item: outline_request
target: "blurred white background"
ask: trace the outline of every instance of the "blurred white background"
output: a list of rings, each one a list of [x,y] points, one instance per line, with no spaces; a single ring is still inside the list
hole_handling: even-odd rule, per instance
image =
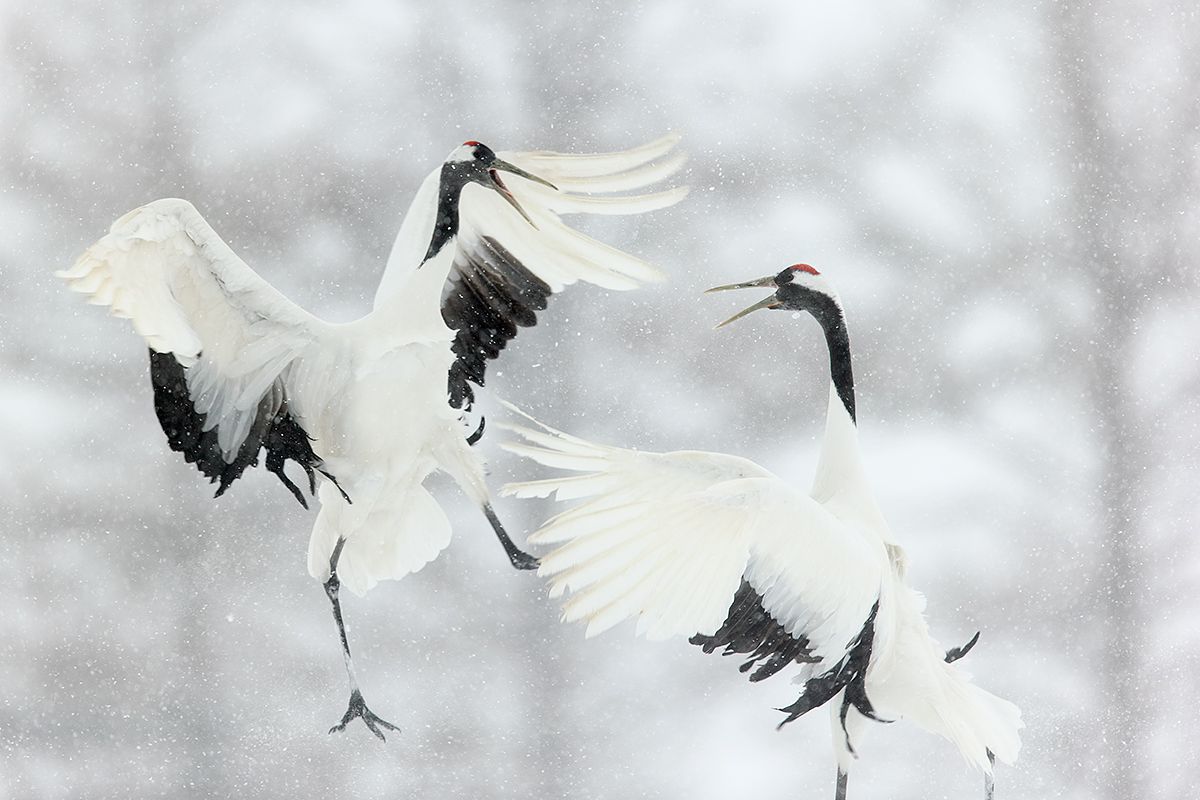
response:
[[[536,577],[510,570],[484,519],[445,482],[435,488],[455,520],[456,542],[418,575],[345,602],[362,683],[374,710],[404,729],[383,746],[358,723],[339,737],[324,733],[344,711],[344,674],[327,600],[303,562],[312,518],[262,469],[221,497],[168,447],[153,415],[144,344],[127,325],[85,305],[53,278],[125,211],[159,196],[188,197],[241,256],[282,291],[317,314],[342,321],[366,312],[391,242],[419,180],[464,138],[502,149],[617,150],[674,130],[684,136],[692,196],[675,209],[587,226],[592,233],[661,264],[671,281],[634,294],[572,288],[491,367],[481,407],[498,422],[498,396],[585,437],[650,449],[703,448],[742,454],[808,484],[828,390],[824,343],[813,322],[767,313],[714,333],[744,298],[701,297],[702,288],[812,262],[840,286],[855,351],[862,447],[883,506],[927,595],[933,632],[949,646],[984,632],[966,663],[985,687],[1020,704],[1028,724],[1021,761],[998,772],[999,798],[1183,797],[1195,792],[1200,628],[1197,622],[1197,262],[1200,20],[1192,2],[993,3],[932,0],[874,3],[427,3],[360,0],[344,3],[8,2],[0,10],[0,587],[0,798],[252,797],[827,798],[834,775],[825,713],[773,729],[798,688],[779,678],[751,687],[728,660],[685,644],[636,641],[629,626],[585,642],[580,628],[561,626]],[[850,785],[857,799],[976,797],[982,784],[948,745],[901,723],[872,731]],[[551,508],[501,499],[496,508],[520,541]],[[500,453],[496,428],[482,442],[495,489],[529,468]]]

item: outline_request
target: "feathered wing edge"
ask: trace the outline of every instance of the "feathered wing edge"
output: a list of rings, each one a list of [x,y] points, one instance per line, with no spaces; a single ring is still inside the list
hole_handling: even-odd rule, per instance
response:
[[[264,365],[289,360],[287,351],[295,349],[295,339],[269,335],[291,329],[299,339],[323,323],[285,297],[244,263],[188,201],[167,197],[129,211],[112,224],[109,233],[87,248],[69,269],[55,272],[72,290],[88,295],[88,304],[109,306],[114,317],[129,319],[135,329],[157,353],[173,353],[183,366],[192,367],[205,345],[202,336],[211,329],[223,333],[233,323],[248,330],[243,332],[252,348],[231,358],[230,371],[240,377]]]
[[[672,204],[687,194],[686,186],[649,194],[599,199],[596,194],[627,192],[647,187],[673,175],[687,162],[686,154],[674,150],[682,138],[676,134],[669,134],[627,150],[607,153],[577,154],[548,151],[509,151],[498,153],[499,157],[555,184],[557,191],[538,185],[545,206],[558,213],[639,213]]]
[[[499,152],[497,156],[554,183],[557,190],[502,172],[506,185],[537,225],[536,231],[495,193],[467,186],[460,209],[460,237],[491,238],[515,254],[536,278],[547,283],[553,293],[580,279],[611,288],[626,289],[663,278],[663,272],[642,260],[569,228],[561,219],[562,214],[638,214],[677,204],[688,192],[686,185],[643,194],[629,194],[671,177],[687,162],[684,153],[672,152],[680,137],[671,135],[623,152],[582,155],[548,152]],[[375,296],[375,309],[398,302],[427,250],[436,208],[441,165],[426,176],[404,215]]]
[[[555,189],[513,175],[505,182],[533,222],[532,226],[494,192],[467,186],[460,204],[460,229],[455,257],[442,293],[442,319],[455,333],[453,348],[456,358],[448,379],[451,406],[468,409],[474,398],[474,385],[483,386],[488,362],[496,358],[521,328],[537,325],[537,313],[546,309],[550,296],[581,280],[612,290],[629,290],[664,279],[662,271],[641,259],[576,231],[562,220],[563,213],[636,214],[670,206],[686,196],[686,186],[651,193],[598,196],[600,192],[631,192],[672,176],[687,159],[680,153],[670,154],[679,137],[669,136],[635,149],[619,153],[584,155],[549,153],[503,153],[499,156],[557,184]]]
[[[589,638],[629,618],[637,617],[637,632],[652,640],[718,629],[740,584],[748,555],[748,524],[742,509],[706,506],[697,493],[708,479],[688,475],[664,462],[671,455],[647,454],[594,444],[541,424],[507,403],[508,409],[532,421],[540,430],[517,425],[503,425],[525,441],[502,444],[504,448],[545,465],[583,474],[505,485],[501,494],[522,497],[545,497],[553,494],[560,500],[584,500],[546,522],[529,540],[531,545],[557,545],[541,559],[539,574],[550,578],[552,598],[571,592],[563,607],[563,621],[585,621]]]
[[[284,469],[288,460],[297,462],[307,475],[309,494],[316,494],[315,472],[320,472],[336,486],[346,500],[351,500],[333,475],[324,469],[324,461],[313,452],[310,438],[289,411],[281,380],[276,381],[260,401],[254,421],[232,460],[225,459],[218,441],[218,430],[206,427],[205,415],[197,412],[189,396],[185,369],[171,353],[158,353],[150,349],[150,367],[156,415],[167,438],[170,449],[183,454],[186,462],[194,464],[200,472],[218,486],[215,496],[219,498],[248,467],[257,466],[261,450],[267,450],[266,469],[277,477],[301,505],[307,509],[308,503],[301,489],[287,475]]]
[[[310,491],[322,462],[312,451],[309,438],[289,411],[285,377],[288,368],[322,328],[324,324],[288,300],[239,259],[189,202],[177,199],[161,199],[132,210],[112,224],[109,233],[88,248],[71,268],[56,273],[71,289],[87,295],[89,304],[110,306],[112,315],[128,319],[148,344],[156,414],[172,448],[218,485],[218,496],[267,450],[267,467],[303,505],[308,506],[298,487],[282,471],[287,460],[296,460],[308,474]]]
[[[662,271],[641,259],[582,234],[564,223],[561,215],[581,213],[609,215],[640,214],[674,205],[689,193],[686,185],[643,194],[613,194],[640,190],[673,176],[687,160],[683,153],[671,153],[679,141],[678,135],[668,135],[630,150],[596,154],[569,154],[549,152],[506,152],[497,155],[555,184],[556,190],[515,176],[507,183],[535,223],[535,229],[505,206],[503,199],[489,192],[483,198],[490,212],[476,217],[466,213],[464,221],[468,230],[497,239],[519,259],[529,271],[548,284],[555,293],[578,279],[615,290],[632,289],[643,283],[661,281],[665,277]]]

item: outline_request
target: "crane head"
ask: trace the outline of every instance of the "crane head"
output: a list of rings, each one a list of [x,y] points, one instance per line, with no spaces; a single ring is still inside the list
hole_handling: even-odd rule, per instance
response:
[[[760,309],[782,309],[815,313],[821,306],[817,299],[833,299],[836,303],[836,295],[832,288],[816,269],[806,263],[792,265],[773,275],[750,281],[710,288],[706,293],[745,288],[773,288],[775,292],[763,300],[743,310],[716,326],[720,328]]]
[[[442,180],[451,179],[459,189],[473,182],[497,192],[533,227],[537,226],[500,177],[499,172],[503,171],[556,190],[555,186],[550,182],[499,158],[491,148],[477,141],[469,140],[454,150],[443,163]]]

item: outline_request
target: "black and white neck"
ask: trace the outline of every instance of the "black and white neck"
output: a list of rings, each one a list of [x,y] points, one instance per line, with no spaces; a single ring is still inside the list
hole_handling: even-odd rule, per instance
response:
[[[554,184],[515,165],[500,159],[494,151],[477,141],[467,141],[449,155],[439,173],[438,198],[431,238],[421,265],[437,257],[458,236],[461,193],[468,184],[475,183],[495,192],[533,227],[537,227],[533,219],[517,200],[500,176],[500,172],[511,174],[556,191]]]
[[[434,258],[457,236],[459,228],[459,210],[462,190],[470,183],[474,182],[486,184],[490,182],[489,167],[495,160],[495,154],[487,146],[475,141],[468,141],[453,151],[443,164],[440,173],[437,204],[433,228],[428,248],[422,260],[422,264]]]
[[[843,512],[885,524],[875,505],[861,462],[857,442],[856,403],[849,339],[844,313],[838,296],[832,285],[814,268],[806,264],[795,264],[773,276],[712,288],[710,292],[749,288],[773,288],[774,293],[721,323],[721,327],[761,309],[791,310],[811,314],[821,326],[826,338],[830,365],[830,388],[825,430],[811,496],[820,502],[830,502],[840,498],[847,502]]]
[[[830,389],[824,434],[811,495],[820,502],[845,502],[844,512],[884,525],[864,470],[858,445],[855,392],[848,332],[844,313],[837,293],[827,280],[809,265],[795,265],[776,276],[778,307],[808,312],[816,319],[825,334],[830,364]]]
[[[777,287],[776,296],[780,308],[810,313],[817,321],[824,333],[828,349],[832,384],[851,422],[856,424],[856,405],[850,346],[845,317],[838,295],[830,283],[810,265],[798,264],[784,270],[775,277]]]

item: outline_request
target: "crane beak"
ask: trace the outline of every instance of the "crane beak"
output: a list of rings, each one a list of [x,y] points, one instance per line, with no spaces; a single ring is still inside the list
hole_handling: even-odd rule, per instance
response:
[[[782,307],[782,302],[775,295],[771,295],[763,300],[741,311],[717,325],[716,329],[723,327],[755,311],[762,309],[774,309]],[[732,287],[720,287],[723,288],[734,288]]]
[[[772,275],[760,279],[739,283],[719,286],[707,289],[704,293],[711,293],[730,290],[746,288],[773,288],[777,286],[775,282],[776,276]]]
[[[558,190],[556,186],[550,182],[540,177],[534,175],[508,162],[498,159],[492,162],[491,169],[496,170],[502,170],[542,185],[556,191]]]
[[[773,294],[763,300],[739,312],[716,326],[717,330],[755,311],[762,309],[773,309],[781,307],[783,303]],[[751,288],[777,288],[774,274],[763,278],[745,282],[715,287],[706,290],[705,293],[711,293],[736,289]]]
[[[512,164],[499,159],[495,159],[488,171],[494,188],[534,228],[537,229],[537,225],[519,203],[500,177],[498,171],[502,170],[550,188],[557,191],[557,187],[548,181],[532,174]]]

